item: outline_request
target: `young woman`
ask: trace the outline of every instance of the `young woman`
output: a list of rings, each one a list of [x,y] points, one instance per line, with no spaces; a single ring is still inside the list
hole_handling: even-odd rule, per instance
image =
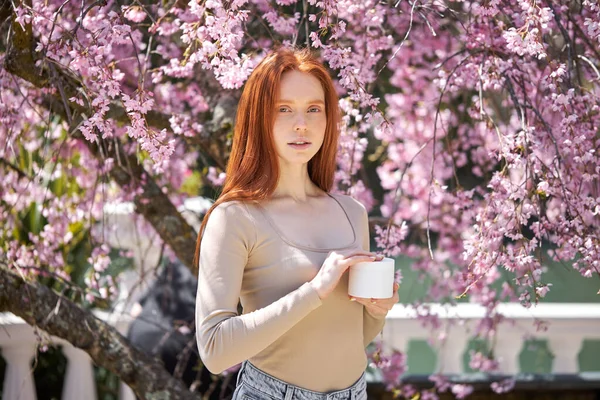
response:
[[[365,208],[349,196],[330,193],[334,180],[339,119],[338,100],[333,83],[325,68],[306,51],[280,50],[268,55],[256,68],[246,83],[238,107],[232,148],[223,192],[204,218],[196,248],[196,261],[200,263],[196,310],[197,343],[203,364],[215,374],[243,362],[233,399],[367,399],[364,373],[367,363],[365,348],[382,329],[386,314],[398,300],[397,287],[392,298],[375,300],[348,297],[348,268],[355,263],[382,259],[369,251],[368,219]],[[237,313],[238,300],[243,308],[242,316]]]

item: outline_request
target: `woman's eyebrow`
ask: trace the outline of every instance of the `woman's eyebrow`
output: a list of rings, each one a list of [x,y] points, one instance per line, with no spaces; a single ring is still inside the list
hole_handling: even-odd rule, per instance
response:
[[[323,100],[318,99],[312,100],[311,100],[306,103],[312,104],[316,104],[323,105],[325,104]],[[287,103],[291,104],[296,103],[296,102],[292,100],[282,99],[283,100],[278,100],[277,103]]]

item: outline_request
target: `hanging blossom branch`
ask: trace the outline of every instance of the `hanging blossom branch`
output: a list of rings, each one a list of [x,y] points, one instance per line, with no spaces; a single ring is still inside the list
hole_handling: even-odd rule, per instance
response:
[[[145,218],[168,244],[181,261],[185,263],[189,268],[193,268],[192,255],[189,249],[194,247],[196,235],[194,231],[177,210],[171,201],[138,162],[135,156],[126,153],[118,142],[111,142],[96,136],[94,141],[86,140],[87,148],[90,154],[112,166],[107,171],[116,182],[123,187],[135,188],[136,195],[133,199],[138,213],[142,214]],[[77,90],[77,83],[64,74],[54,78],[49,77],[47,70],[38,68],[30,50],[34,45],[30,24],[26,30],[21,29],[20,24],[13,22],[13,32],[12,45],[6,57],[5,64],[6,70],[40,87],[61,87],[61,91],[68,96]],[[69,100],[69,106],[73,108],[69,115],[75,116],[71,118],[70,126],[79,126],[87,121],[83,118],[86,108],[82,105],[75,105]],[[70,118],[63,101],[52,100],[53,109],[66,119]],[[120,163],[108,162],[108,160],[120,160]],[[158,117],[157,122],[162,121]]]

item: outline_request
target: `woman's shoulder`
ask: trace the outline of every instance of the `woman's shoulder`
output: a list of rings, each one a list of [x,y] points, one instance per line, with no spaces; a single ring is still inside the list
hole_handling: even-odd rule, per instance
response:
[[[214,218],[220,220],[224,222],[234,222],[241,223],[244,221],[251,221],[252,219],[249,213],[247,204],[243,201],[236,200],[228,201],[219,204],[212,210],[210,219]]]
[[[360,202],[354,198],[349,195],[344,194],[340,193],[330,193],[329,194],[339,201],[346,210],[348,212],[354,215],[361,216],[366,213],[366,207]]]
[[[245,242],[246,246],[250,248],[256,240],[256,227],[254,219],[250,215],[247,209],[245,202],[241,201],[226,201],[215,206],[208,217],[204,234],[216,235],[214,237],[224,236],[239,239]]]

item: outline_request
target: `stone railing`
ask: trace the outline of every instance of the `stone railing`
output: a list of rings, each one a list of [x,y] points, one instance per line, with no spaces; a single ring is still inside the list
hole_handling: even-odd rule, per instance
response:
[[[530,337],[546,341],[553,356],[552,374],[575,374],[580,372],[578,358],[584,339],[600,340],[600,303],[541,303],[528,309],[517,303],[505,303],[498,306],[497,312],[508,319],[499,325],[495,340],[494,354],[499,363],[501,373],[511,375],[521,372],[519,358],[525,338]],[[430,313],[439,316],[442,324],[445,328],[445,341],[438,351],[436,371],[445,374],[457,374],[464,373],[463,356],[467,348],[470,335],[466,334],[485,316],[485,309],[478,304],[462,303],[454,307],[431,305]],[[384,348],[407,351],[409,340],[428,339],[431,334],[416,317],[417,312],[414,308],[398,304],[388,315],[388,320],[383,332]],[[543,320],[549,326],[546,332],[537,332],[533,321]]]

